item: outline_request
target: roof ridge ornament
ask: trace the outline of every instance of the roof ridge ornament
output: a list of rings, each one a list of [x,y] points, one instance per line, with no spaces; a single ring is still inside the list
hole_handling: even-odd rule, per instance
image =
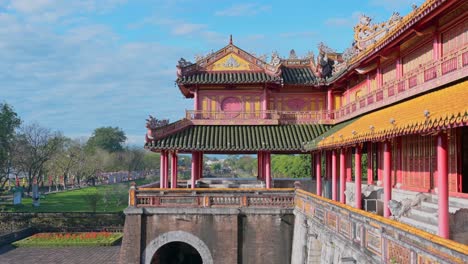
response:
[[[365,49],[375,43],[380,39],[384,37],[387,33],[399,23],[402,19],[398,12],[393,12],[389,19],[384,22],[376,24],[372,23],[372,18],[363,14],[362,13],[359,19],[359,23],[354,27],[354,37],[355,41],[354,45],[357,49],[361,51]]]

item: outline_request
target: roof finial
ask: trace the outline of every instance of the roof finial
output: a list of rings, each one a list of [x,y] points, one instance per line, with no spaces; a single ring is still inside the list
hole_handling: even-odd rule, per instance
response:
[[[232,35],[231,33],[230,38],[229,44],[233,45],[231,44],[233,44]]]

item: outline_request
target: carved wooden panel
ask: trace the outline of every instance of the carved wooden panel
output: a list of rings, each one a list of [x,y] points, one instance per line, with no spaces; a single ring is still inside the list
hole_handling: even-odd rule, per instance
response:
[[[411,263],[411,251],[407,248],[394,242],[391,240],[387,240],[387,263]]]
[[[442,33],[442,48],[443,56],[449,54],[453,51],[459,49],[468,44],[468,20],[464,19],[466,20],[456,26]]]
[[[371,251],[378,255],[382,254],[381,253],[382,241],[381,235],[371,230],[366,230],[366,248]]]

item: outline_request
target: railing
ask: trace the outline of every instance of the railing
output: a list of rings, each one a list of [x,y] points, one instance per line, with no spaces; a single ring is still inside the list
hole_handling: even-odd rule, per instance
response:
[[[335,111],[334,114],[335,122],[340,122],[381,107],[415,95],[441,86],[442,85],[464,77],[468,75],[468,68],[464,68],[468,65],[468,46],[454,53],[448,55],[438,61],[427,63],[412,71],[407,73],[399,79],[385,84],[380,88],[367,94],[353,102],[345,105]]]
[[[320,197],[302,190],[297,190],[295,197],[295,209],[317,225],[319,229],[323,231],[325,236],[331,234],[351,243],[350,245],[365,252],[379,262],[384,263],[416,263],[411,260],[417,260],[417,263],[463,263],[468,257],[468,246],[437,236],[399,222],[346,205]]]
[[[279,124],[277,123],[286,124],[317,123],[330,122],[332,117],[328,111],[278,111],[274,110],[256,111],[241,111],[237,112],[215,111],[191,110],[186,110],[186,119],[193,121],[196,124],[230,124],[234,123],[239,124]]]
[[[195,124],[214,124],[218,125],[227,124],[247,124],[251,125],[260,124],[311,124],[316,123],[331,124],[343,121],[392,103],[408,98],[415,95],[441,86],[450,82],[464,77],[468,75],[468,47],[464,47],[463,49],[448,55],[437,61],[427,63],[414,70],[403,75],[400,79],[391,81],[385,84],[380,88],[365,95],[331,112],[325,110],[321,111],[278,111],[274,110],[256,111],[240,111],[236,112],[189,110],[186,111],[186,119],[191,121]]]
[[[186,110],[186,118],[190,120],[208,119],[213,120],[222,120],[245,119],[270,119],[277,120],[279,119],[278,112],[269,110],[265,111],[248,111],[244,112],[238,111],[231,112],[225,111],[214,111],[192,110]]]
[[[138,188],[131,186],[129,194],[129,205],[133,207],[148,208],[267,208],[294,209],[313,223],[316,238],[320,236],[332,236],[332,239],[340,239],[346,241],[349,246],[357,249],[381,263],[412,263],[414,259],[419,263],[464,263],[468,256],[468,246],[426,232],[394,220],[390,219],[321,197],[315,195],[299,189],[235,189],[231,188],[219,189],[174,189]]]
[[[188,190],[180,189],[172,190],[168,189],[146,188],[130,188],[130,205],[138,207],[182,207],[186,208],[223,207],[235,208],[244,207],[267,208],[292,208],[294,205],[294,189],[231,189],[194,189]]]

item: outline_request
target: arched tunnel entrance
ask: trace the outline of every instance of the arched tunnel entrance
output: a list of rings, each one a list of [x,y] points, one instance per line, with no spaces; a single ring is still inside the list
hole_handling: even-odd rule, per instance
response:
[[[195,248],[188,244],[180,241],[171,242],[164,245],[157,250],[152,259],[151,264],[203,264],[202,258],[199,252]]]

